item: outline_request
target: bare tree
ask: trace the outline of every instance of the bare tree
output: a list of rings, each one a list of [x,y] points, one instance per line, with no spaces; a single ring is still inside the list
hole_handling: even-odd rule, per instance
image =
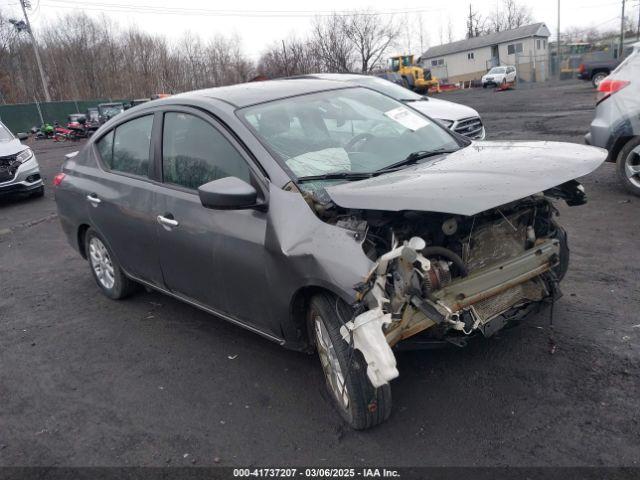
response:
[[[366,74],[379,66],[382,59],[399,37],[400,31],[392,15],[386,19],[369,11],[355,13],[344,17],[345,36],[350,40],[354,47],[361,72]]]
[[[40,33],[42,57],[49,77],[50,91],[54,100],[125,98],[147,97],[155,93],[170,93],[246,81],[253,75],[253,64],[243,55],[239,38],[216,36],[206,41],[197,36],[187,34],[178,43],[171,43],[164,37],[131,28],[121,30],[105,16],[95,19],[80,12],[61,17],[42,29]],[[41,85],[37,82],[38,74],[32,50],[24,33],[19,32],[0,11],[0,102],[10,103],[29,102],[42,97]]]
[[[531,13],[531,9],[527,6],[522,4],[517,0],[502,0],[501,8],[496,10],[488,19],[489,31],[497,32],[517,28],[532,22],[533,18]]]
[[[483,35],[487,33],[487,19],[482,16],[478,11],[473,10],[472,4],[469,4],[469,14],[467,18],[466,29],[467,32],[466,37],[469,38],[477,37]]]
[[[332,72],[349,72],[353,69],[354,46],[347,36],[346,32],[344,19],[340,16],[335,14],[328,17],[317,17],[314,21],[311,39],[313,53],[319,56],[319,59],[322,63],[322,70]]]

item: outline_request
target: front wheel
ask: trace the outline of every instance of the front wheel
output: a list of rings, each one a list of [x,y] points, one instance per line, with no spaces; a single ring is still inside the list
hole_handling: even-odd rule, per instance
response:
[[[626,189],[631,193],[640,197],[640,137],[636,137],[628,142],[622,149],[618,155],[617,160],[617,170],[619,178]]]
[[[598,72],[592,76],[592,85],[596,88],[598,88],[601,82],[608,76],[608,72]]]
[[[92,274],[97,284],[105,295],[110,298],[115,300],[125,298],[135,291],[136,284],[125,275],[112,253],[103,240],[95,230],[90,229],[86,232],[85,239],[85,248],[91,269]]]
[[[383,422],[389,417],[391,410],[391,391],[389,383],[375,389],[367,377],[367,364],[360,351],[355,349],[344,340],[340,333],[340,327],[351,319],[353,314],[348,305],[338,298],[329,294],[320,294],[312,297],[308,314],[308,325],[312,332],[332,402],[342,417],[352,428],[360,430],[370,428]]]

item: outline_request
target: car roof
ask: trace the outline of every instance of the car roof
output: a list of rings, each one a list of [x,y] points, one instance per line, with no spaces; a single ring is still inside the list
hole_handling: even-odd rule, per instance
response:
[[[155,101],[155,105],[175,103],[175,99],[198,98],[210,98],[220,100],[239,108],[289,97],[324,91],[346,88],[352,88],[353,86],[342,84],[338,84],[334,81],[314,79],[301,79],[294,82],[287,80],[275,80],[259,81],[194,91],[180,94],[164,99]]]
[[[309,78],[322,79],[336,81],[345,81],[347,82],[354,81],[356,82],[363,79],[375,79],[379,77],[361,74],[345,73],[317,73],[315,74],[301,75],[300,78]]]

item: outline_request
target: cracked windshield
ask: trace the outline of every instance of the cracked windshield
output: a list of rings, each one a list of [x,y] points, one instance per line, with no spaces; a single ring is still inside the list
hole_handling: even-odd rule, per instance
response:
[[[459,149],[460,145],[451,134],[430,119],[390,98],[363,88],[352,88],[305,95],[272,102],[247,109],[242,114],[258,135],[276,156],[282,162],[300,179],[338,173],[369,173],[384,169],[402,161],[415,152],[449,151]]]

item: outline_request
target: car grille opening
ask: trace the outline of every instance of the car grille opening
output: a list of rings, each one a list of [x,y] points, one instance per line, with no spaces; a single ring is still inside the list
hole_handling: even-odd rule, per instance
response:
[[[482,120],[478,117],[469,117],[471,118],[466,118],[459,121],[457,123],[454,127],[454,131],[467,137],[473,139],[477,139],[482,137],[483,127]]]
[[[12,180],[14,178],[20,163],[16,161],[17,153],[9,156],[0,156],[0,182],[4,182]]]

